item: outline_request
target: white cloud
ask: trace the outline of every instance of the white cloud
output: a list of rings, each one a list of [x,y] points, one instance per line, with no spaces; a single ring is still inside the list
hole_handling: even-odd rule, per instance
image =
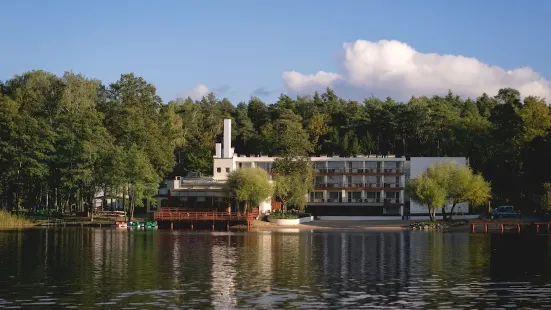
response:
[[[346,84],[360,89],[379,90],[384,90],[388,93],[400,94],[407,98],[412,95],[430,95],[446,93],[450,89],[455,93],[465,96],[476,97],[485,92],[494,96],[500,88],[509,87],[517,89],[524,95],[534,95],[544,97],[551,101],[551,82],[530,68],[526,67],[509,70],[483,63],[475,58],[458,55],[443,55],[432,53],[420,53],[404,42],[383,40],[376,42],[357,40],[356,42],[343,44],[342,64],[345,70],[344,77]],[[288,89],[296,92],[307,91],[311,84],[321,87],[329,86],[336,80],[328,77],[341,77],[337,74],[321,71],[314,75],[304,75],[295,71],[283,73],[284,82]]]
[[[202,99],[202,97],[206,96],[210,91],[210,89],[204,84],[197,84],[197,85],[190,89],[186,91],[185,96],[186,97],[190,97],[194,100],[198,100]]]
[[[297,92],[310,92],[316,90],[321,90],[331,85],[335,82],[344,78],[339,74],[320,71],[313,75],[304,75],[295,71],[291,71],[289,72],[284,72],[282,76],[286,87],[290,90]]]

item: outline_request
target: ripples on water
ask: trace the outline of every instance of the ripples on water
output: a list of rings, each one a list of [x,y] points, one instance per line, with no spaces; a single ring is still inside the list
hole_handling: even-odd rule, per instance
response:
[[[105,229],[77,229],[61,228],[45,230],[0,231],[0,308],[151,309],[165,308],[178,309],[229,309],[233,308],[284,309],[439,308],[443,309],[480,308],[551,308],[551,246],[547,235],[439,233],[413,232],[373,232],[225,233],[194,233],[163,231],[121,231]]]

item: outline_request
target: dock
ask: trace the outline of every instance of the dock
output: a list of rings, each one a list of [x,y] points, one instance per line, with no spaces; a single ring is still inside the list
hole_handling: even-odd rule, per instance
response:
[[[515,230],[520,233],[521,231],[526,229],[527,227],[531,227],[535,226],[537,234],[539,233],[544,229],[546,229],[546,232],[549,233],[551,228],[551,222],[537,222],[515,221],[494,221],[496,222],[488,221],[474,221],[470,223],[471,227],[471,232],[475,233],[477,227],[483,227],[486,233],[491,229],[498,230],[503,232],[507,229],[511,229]]]
[[[192,231],[196,223],[212,223],[212,229],[214,229],[216,223],[226,223],[226,229],[229,230],[230,224],[233,223],[246,224],[248,231],[251,227],[252,223],[259,215],[258,209],[254,209],[250,212],[228,212],[206,211],[193,211],[180,208],[165,207],[154,213],[154,220],[160,224],[163,223],[168,223],[172,230],[174,227],[174,223],[178,223],[185,222],[190,224]]]

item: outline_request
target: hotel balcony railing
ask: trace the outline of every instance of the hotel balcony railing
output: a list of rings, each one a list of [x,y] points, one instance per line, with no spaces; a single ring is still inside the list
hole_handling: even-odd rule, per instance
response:
[[[316,168],[315,167],[314,172],[321,173],[403,173],[403,169],[401,168],[385,168],[369,167],[367,168]]]
[[[378,198],[329,198],[325,199],[321,198],[316,198],[312,199],[309,199],[308,203],[362,203],[382,203],[384,199]]]
[[[363,183],[359,182],[361,183],[316,183],[315,182],[314,187],[321,188],[333,188],[331,187],[338,188],[399,188],[403,187],[403,183]]]
[[[318,183],[314,184],[314,187],[318,187],[327,188],[335,187],[336,188],[345,187],[344,184],[340,183]]]
[[[384,183],[383,186],[385,188],[398,188],[403,187],[405,186],[401,183]]]
[[[399,198],[385,198],[384,200],[389,203],[399,203],[401,202]]]

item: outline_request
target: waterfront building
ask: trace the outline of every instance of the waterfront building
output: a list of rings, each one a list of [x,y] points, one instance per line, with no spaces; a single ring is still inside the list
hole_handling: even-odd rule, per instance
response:
[[[314,186],[313,191],[307,193],[307,211],[320,218],[347,219],[401,219],[405,216],[429,216],[426,208],[410,201],[405,192],[405,183],[407,178],[416,176],[438,161],[453,161],[460,165],[469,165],[466,157],[413,157],[408,160],[404,157],[396,157],[392,155],[362,155],[353,157],[323,156],[310,157],[313,164]],[[223,143],[216,143],[213,159],[213,169],[212,176],[206,177],[196,174],[191,174],[185,177],[178,176],[167,182],[167,186],[160,189],[158,197],[158,206],[184,207],[191,209],[208,209],[222,211],[234,205],[226,190],[227,177],[233,170],[249,167],[258,167],[270,173],[276,157],[255,155],[249,156],[235,154],[231,144],[231,119],[224,119]],[[265,213],[278,208],[271,198],[259,205],[259,212]],[[468,204],[462,204],[459,209],[464,213],[468,213]]]

